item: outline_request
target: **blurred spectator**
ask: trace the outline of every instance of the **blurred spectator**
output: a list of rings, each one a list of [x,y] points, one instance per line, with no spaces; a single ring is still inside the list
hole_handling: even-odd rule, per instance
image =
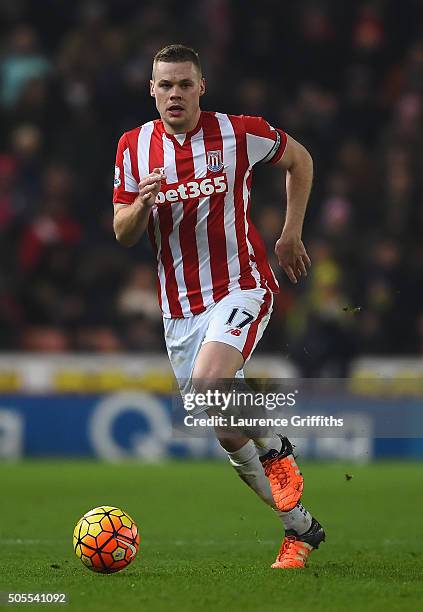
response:
[[[404,285],[402,276],[400,247],[395,241],[388,238],[382,238],[375,242],[370,251],[367,263],[368,267],[363,289],[364,317],[364,324],[358,331],[360,338],[360,346],[372,352],[376,351],[381,354],[387,354],[394,353],[403,346],[408,335],[407,330],[408,323],[407,319],[400,316],[402,293]]]
[[[122,324],[122,332],[127,348],[131,350],[145,351],[150,350],[160,350],[162,346],[162,318],[158,304],[156,286],[156,274],[154,268],[151,264],[140,264],[131,269],[127,283],[122,289],[117,300],[117,315]]]
[[[38,48],[38,37],[36,32],[28,25],[20,24],[10,33],[9,47],[5,52],[0,65],[1,72],[0,103],[5,107],[10,108],[18,99],[23,89],[30,79],[37,79],[45,77],[49,72],[51,68],[51,64],[40,52]]]
[[[132,268],[128,282],[123,288],[118,298],[118,312],[121,316],[126,317],[141,315],[153,322],[157,321],[161,321],[161,315],[157,299],[157,293],[154,289],[156,280],[155,277],[155,271],[151,265],[139,264]]]
[[[65,333],[62,329],[49,326],[35,327],[26,327],[21,335],[19,347],[25,351],[49,353],[61,353],[65,352],[71,348]]]
[[[124,350],[117,333],[113,329],[106,327],[100,327],[92,326],[90,327],[78,329],[75,335],[74,342],[74,348],[81,351],[107,353],[114,353]]]
[[[2,235],[8,227],[16,214],[16,205],[15,186],[17,174],[17,163],[15,158],[11,155],[4,154],[0,156],[0,231]]]
[[[305,376],[318,377],[342,377],[347,375],[349,362],[354,354],[353,332],[354,328],[354,308],[350,305],[342,283],[342,271],[326,242],[319,241],[311,244],[310,252],[314,268],[310,278],[308,287],[297,307],[292,308],[288,321],[288,331],[291,337],[292,355],[296,360]]]
[[[32,208],[33,202],[39,200],[41,193],[41,183],[43,171],[43,136],[40,130],[36,126],[29,124],[22,124],[17,127],[11,132],[10,139],[10,147],[17,169],[17,175],[14,189],[16,200],[14,211],[20,222],[27,220],[33,213]]]
[[[53,165],[48,167],[45,173],[43,189],[38,213],[23,231],[21,240],[18,249],[18,261],[20,268],[24,271],[29,271],[35,269],[41,258],[44,250],[53,244],[62,245],[75,245],[81,242],[82,234],[82,229],[78,222],[71,216],[71,175],[65,166]]]
[[[320,235],[326,236],[334,245],[335,241],[338,245],[338,253],[349,246],[349,241],[352,237],[354,228],[353,223],[353,206],[349,194],[349,184],[347,175],[340,173],[334,173],[328,176],[328,187],[326,195],[322,202],[320,222]]]

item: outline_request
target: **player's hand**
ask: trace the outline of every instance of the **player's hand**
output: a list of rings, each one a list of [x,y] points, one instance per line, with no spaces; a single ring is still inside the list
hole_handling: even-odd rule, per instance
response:
[[[144,206],[150,207],[150,208],[154,205],[156,197],[160,190],[161,185],[161,181],[166,178],[164,172],[162,168],[154,168],[152,173],[141,179],[139,185],[139,194],[136,199]]]
[[[278,259],[279,264],[283,269],[292,283],[296,284],[302,276],[307,276],[307,270],[311,267],[311,262],[300,236],[289,232],[283,232],[275,246],[275,253]]]

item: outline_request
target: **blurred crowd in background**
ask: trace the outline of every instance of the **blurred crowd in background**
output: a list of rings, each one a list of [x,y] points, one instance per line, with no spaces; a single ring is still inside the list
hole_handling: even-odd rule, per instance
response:
[[[157,116],[148,88],[153,54],[164,45],[175,41],[189,44],[199,51],[208,86],[201,108],[236,114],[261,115],[307,146],[315,160],[315,180],[303,237],[314,264],[307,281],[293,287],[278,268],[272,252],[284,220],[284,180],[277,168],[256,167],[252,211],[281,284],[272,320],[258,350],[291,357],[307,376],[346,374],[350,360],[359,355],[421,354],[423,350],[423,27],[423,5],[417,0],[274,1],[208,0],[197,2],[118,0],[59,1],[3,0],[0,4],[0,349],[4,351],[163,351],[162,319],[157,305],[154,261],[147,237],[129,251],[116,243],[112,228],[112,186],[116,145],[121,133]]]

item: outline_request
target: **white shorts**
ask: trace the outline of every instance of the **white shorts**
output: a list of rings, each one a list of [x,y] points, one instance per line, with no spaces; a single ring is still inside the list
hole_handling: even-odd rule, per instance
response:
[[[273,294],[267,289],[258,288],[245,290],[239,289],[231,292],[217,303],[212,305],[202,313],[188,318],[164,318],[165,340],[170,361],[182,393],[186,392],[189,388],[191,379],[197,356],[203,344],[212,341],[222,342],[238,349],[244,357],[244,363],[248,361],[258,342],[261,338],[270,318],[273,304]],[[244,377],[242,368],[236,373],[236,377]]]

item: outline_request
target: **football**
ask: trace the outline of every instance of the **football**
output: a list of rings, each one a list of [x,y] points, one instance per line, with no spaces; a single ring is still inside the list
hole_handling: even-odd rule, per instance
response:
[[[75,527],[73,537],[73,547],[76,555],[86,567],[95,572],[104,573],[115,573],[128,566],[135,558],[139,550],[140,537],[136,522],[126,513],[118,508],[110,506],[100,506],[91,510],[81,517]]]

